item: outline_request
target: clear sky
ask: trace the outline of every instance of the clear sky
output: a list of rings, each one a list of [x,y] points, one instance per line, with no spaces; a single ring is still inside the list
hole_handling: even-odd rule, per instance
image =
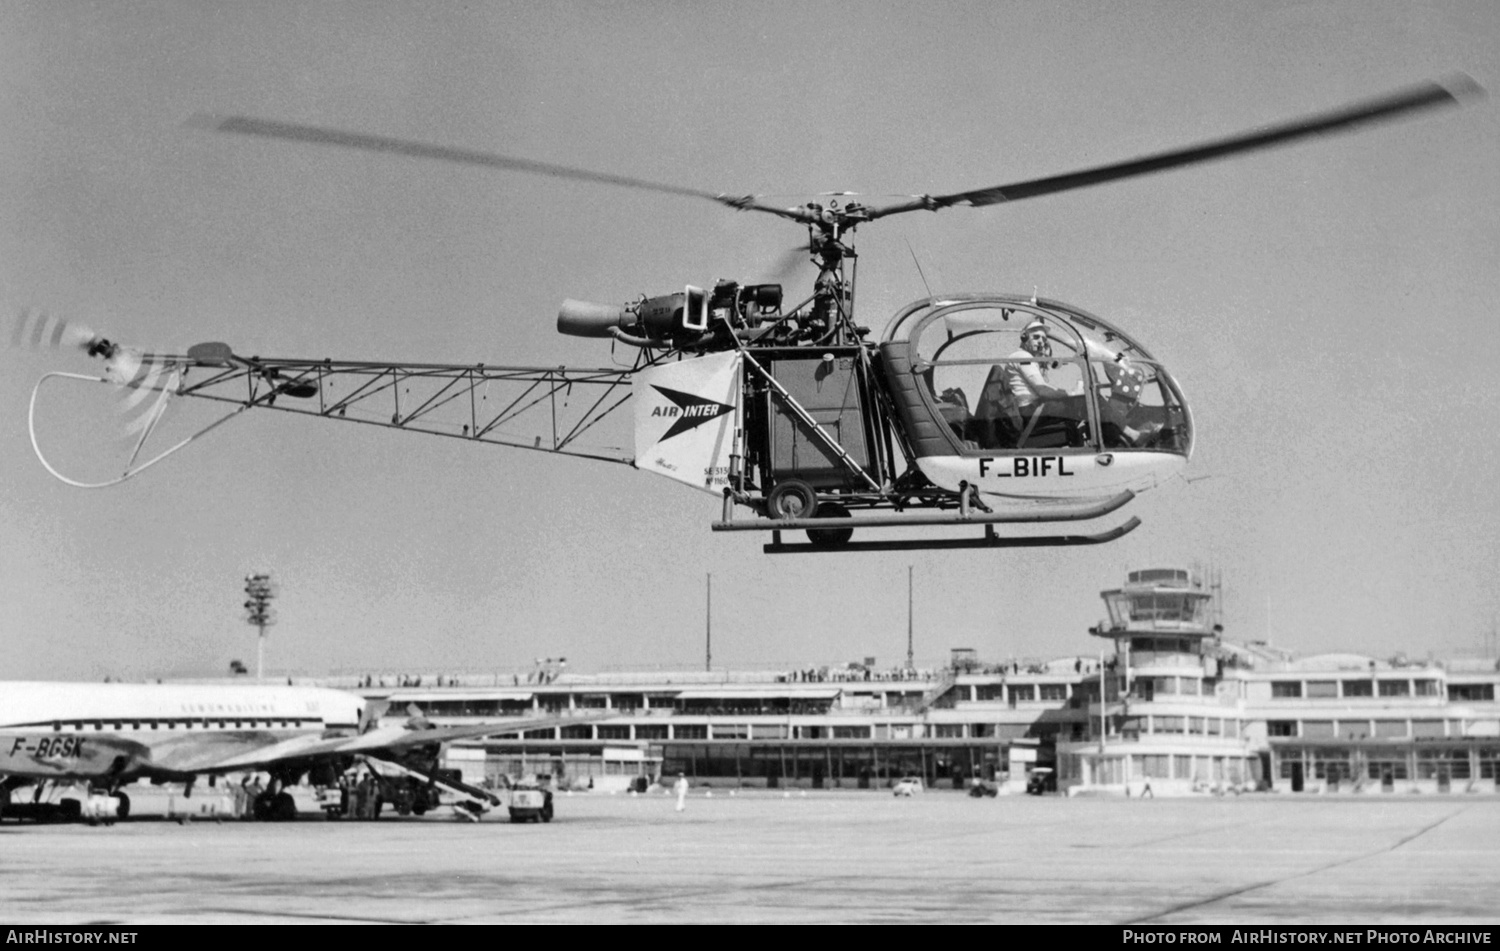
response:
[[[272,670],[511,668],[563,654],[574,668],[702,664],[706,575],[712,572],[715,663],[795,666],[905,657],[908,565],[913,567],[918,660],[964,645],[991,659],[1097,651],[1085,630],[1103,614],[1097,595],[1132,567],[1197,562],[1223,571],[1228,633],[1311,651],[1472,652],[1500,609],[1500,510],[1494,490],[1500,385],[1500,127],[1494,99],[1406,124],[1049,198],[887,219],[859,234],[862,321],[879,327],[897,307],[924,294],[912,253],[936,291],[1037,291],[1103,315],[1138,336],[1182,382],[1199,426],[1191,482],[1158,489],[1132,505],[1145,525],[1119,543],[1079,549],[763,556],[760,536],[712,534],[713,498],[626,468],[274,414],[248,414],[124,487],[88,493],[55,483],[31,455],[25,419],[31,386],[46,369],[89,369],[73,355],[0,355],[0,679],[213,674],[256,652],[240,606],[245,574],[269,569],[282,586],[267,659]],[[111,3],[49,1],[0,5],[0,301],[48,308],[130,342],[164,349],[223,339],[241,353],[270,356],[600,366],[608,347],[555,334],[556,305],[565,297],[617,302],[723,278],[763,281],[803,233],[794,225],[685,198],[208,133],[184,125],[194,112],[238,113],[462,146],[718,191],[780,195],[790,204],[829,189],[876,196],[965,190],[1127,158],[1326,108],[1459,70],[1500,91],[1500,6],[1492,2],[1165,2]],[[48,439],[88,450],[89,423],[56,416]]]

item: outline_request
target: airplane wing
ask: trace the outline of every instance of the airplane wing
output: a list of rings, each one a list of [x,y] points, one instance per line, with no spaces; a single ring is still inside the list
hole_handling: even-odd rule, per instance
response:
[[[377,727],[361,734],[330,737],[315,735],[286,739],[276,744],[225,757],[197,770],[204,772],[231,772],[265,767],[281,763],[326,759],[356,755],[378,755],[382,753],[399,753],[416,747],[449,742],[456,740],[550,729],[563,725],[581,725],[610,717],[601,715],[540,718],[519,718],[458,727],[413,728],[406,726]]]
[[[309,764],[357,755],[397,754],[417,747],[491,735],[512,734],[608,719],[609,714],[504,720],[458,727],[414,728],[410,726],[379,727],[360,734],[323,731],[289,735],[284,731],[234,730],[148,735],[102,732],[96,733],[0,732],[0,775],[45,780],[128,779],[143,776],[176,779],[198,774],[273,769],[282,765]]]

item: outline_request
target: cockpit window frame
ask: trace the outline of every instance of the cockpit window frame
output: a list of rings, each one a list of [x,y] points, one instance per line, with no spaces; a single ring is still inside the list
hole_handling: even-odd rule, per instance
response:
[[[1084,445],[1050,448],[1049,452],[1083,455],[1105,452],[1161,452],[1190,457],[1194,432],[1190,408],[1174,376],[1139,341],[1102,318],[1060,301],[1030,296],[987,294],[957,294],[918,300],[897,311],[883,335],[883,342],[905,342],[913,375],[933,383],[933,369],[944,366],[991,365],[1031,362],[1009,358],[941,359],[946,350],[973,335],[1002,332],[1013,328],[1016,332],[1037,317],[1048,325],[1050,338],[1073,352],[1054,356],[1053,362],[1077,365],[1088,398],[1084,400],[1089,435]],[[1107,436],[1101,423],[1101,389],[1119,381],[1105,381],[1096,368],[1105,364],[1112,359],[1151,370],[1150,377],[1170,400],[1162,406],[1169,419],[1176,413],[1184,432],[1177,447],[1106,445]],[[988,328],[981,326],[955,333],[944,324],[947,335],[929,355],[923,354],[924,338],[938,322],[973,309],[999,313],[1001,324]],[[976,446],[973,441],[943,427],[943,436],[957,456],[1034,453],[1037,449]],[[934,420],[944,417],[934,387],[917,386],[921,400]]]

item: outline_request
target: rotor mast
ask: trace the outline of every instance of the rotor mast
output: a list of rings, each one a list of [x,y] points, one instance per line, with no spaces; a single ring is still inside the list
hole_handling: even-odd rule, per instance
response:
[[[795,210],[801,212],[809,230],[809,250],[819,271],[814,283],[812,302],[812,322],[828,327],[823,339],[830,344],[856,344],[869,330],[855,325],[855,286],[857,274],[857,255],[850,239],[857,224],[870,219],[867,210],[856,202],[841,206],[834,199],[828,206],[812,203]]]

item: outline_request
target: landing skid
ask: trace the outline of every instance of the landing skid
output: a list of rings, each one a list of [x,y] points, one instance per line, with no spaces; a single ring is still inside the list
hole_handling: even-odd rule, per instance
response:
[[[1005,537],[997,535],[991,525],[985,525],[985,535],[977,538],[955,539],[851,541],[835,545],[808,543],[784,543],[780,541],[780,530],[773,530],[773,542],[763,546],[763,553],[780,554],[875,551],[938,550],[984,548],[1054,547],[1101,544],[1115,540],[1131,532],[1141,524],[1139,517],[1132,517],[1126,522],[1108,531],[1092,534]]]
[[[1127,489],[1111,498],[1079,506],[978,514],[965,504],[956,512],[890,515],[860,515],[838,518],[815,518],[728,520],[712,523],[713,531],[772,531],[772,542],[762,547],[767,554],[819,552],[932,550],[978,548],[1054,547],[1102,544],[1119,538],[1139,527],[1140,520],[1134,517],[1117,527],[1100,533],[1041,536],[1000,536],[995,531],[995,524],[1017,524],[1089,520],[1112,513],[1130,502],[1135,494]],[[806,530],[813,534],[868,528],[904,528],[939,525],[983,527],[984,535],[969,538],[856,541],[851,540],[798,543],[783,543],[783,531]]]
[[[875,515],[855,515],[839,519],[813,518],[722,520],[711,524],[712,531],[776,531],[804,529],[816,530],[937,526],[1012,524],[1089,520],[1109,514],[1123,507],[1135,498],[1134,491],[1126,490],[1110,498],[1087,504],[1068,507],[1061,506],[1018,511],[976,513],[965,504],[957,511],[952,510],[926,514]]]

